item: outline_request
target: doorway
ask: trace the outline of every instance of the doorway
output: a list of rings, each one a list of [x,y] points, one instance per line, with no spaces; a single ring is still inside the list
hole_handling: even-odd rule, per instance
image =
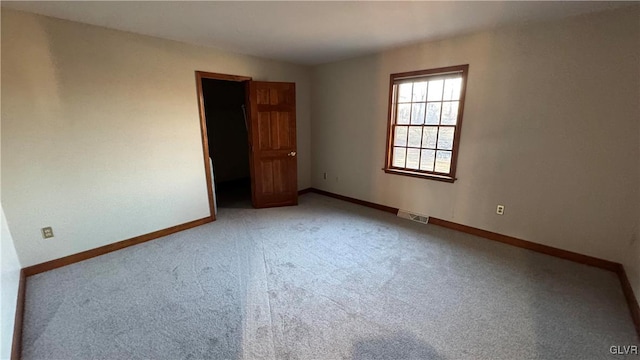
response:
[[[251,180],[249,160],[249,135],[246,102],[246,95],[247,86],[245,81],[230,80],[202,77],[201,82],[203,108],[205,117],[207,138],[215,205],[219,208],[251,208]]]
[[[295,83],[254,81],[249,77],[211,73],[196,71],[196,77],[206,181],[211,216],[215,221],[218,206],[222,208],[262,208],[280,206],[297,205],[297,167]]]

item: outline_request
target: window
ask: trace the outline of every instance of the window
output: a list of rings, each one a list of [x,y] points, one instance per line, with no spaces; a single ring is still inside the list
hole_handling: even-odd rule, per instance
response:
[[[455,180],[456,162],[460,138],[460,126],[462,121],[468,65],[394,74],[390,75],[390,90],[389,121],[385,172],[396,174],[414,176],[451,182]]]

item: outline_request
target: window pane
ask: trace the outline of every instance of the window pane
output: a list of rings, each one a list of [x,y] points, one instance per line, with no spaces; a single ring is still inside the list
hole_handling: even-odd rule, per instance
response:
[[[392,162],[392,166],[396,167],[400,167],[404,168],[405,166],[406,150],[406,148],[400,147],[394,147]]]
[[[394,145],[397,146],[406,146],[407,142],[407,127],[405,126],[396,126],[395,128]]]
[[[411,108],[411,104],[399,104],[397,108],[397,113],[396,124],[409,124],[410,114]]]
[[[418,82],[414,83],[413,88],[413,102],[422,102],[426,101],[427,90],[427,86],[428,82],[426,81],[422,81],[424,82]]]
[[[397,102],[411,102],[412,88],[413,83],[403,83],[399,85],[398,86],[398,97]]]
[[[425,111],[425,103],[413,103],[412,105],[411,124],[422,124],[424,123]]]
[[[444,80],[434,80],[436,81],[431,81],[429,82],[428,91],[428,101],[438,101],[442,100],[442,96]]]
[[[409,148],[408,150],[407,148],[407,153],[406,168],[413,169],[419,169],[419,164],[420,150],[418,149],[413,149]]]
[[[453,101],[451,102],[446,102],[442,103],[442,115],[441,124],[446,125],[455,125],[457,120],[459,101]]]
[[[438,140],[437,141],[438,149],[452,150],[453,146],[454,134],[454,129],[456,128],[450,127],[440,127],[439,130]]]
[[[437,137],[438,127],[432,126],[434,127],[424,127],[423,132],[423,136],[422,147],[424,148],[428,148],[435,149],[436,147],[436,141]]]
[[[431,103],[427,103],[427,107],[426,122],[427,125],[438,125],[439,123],[442,103],[440,102],[433,102]]]
[[[435,150],[429,150],[423,149],[422,152],[420,162],[420,170],[431,171],[435,170],[434,169],[435,154]]]
[[[420,147],[421,143],[422,127],[418,126],[410,126],[409,128],[408,141],[408,146],[411,147]]]
[[[436,151],[435,172],[448,173],[450,172],[451,158],[451,151]]]
[[[443,100],[459,100],[461,91],[462,78],[456,78],[454,79],[449,79],[445,80],[444,89],[444,95]]]

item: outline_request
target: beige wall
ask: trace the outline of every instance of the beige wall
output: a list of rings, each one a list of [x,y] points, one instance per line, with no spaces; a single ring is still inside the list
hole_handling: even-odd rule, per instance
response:
[[[310,69],[305,67],[220,52],[216,50],[13,11],[2,8],[2,202],[22,265],[28,266],[208,216],[208,207],[194,74],[195,70],[250,76],[256,80],[297,82],[299,189],[310,186]],[[48,240],[41,239],[40,228],[52,225],[56,238]]]
[[[7,223],[5,216],[4,209],[0,209],[1,213],[0,252],[0,266],[1,270],[0,279],[0,327],[0,359],[9,359],[11,351],[19,284],[21,265],[17,257],[11,232]]]
[[[632,244],[627,251],[627,258],[625,262],[625,270],[627,274],[634,291],[636,298],[640,303],[640,230],[639,230]]]
[[[639,159],[638,107],[640,96],[640,25],[638,6],[615,11],[552,22],[508,27],[472,35],[400,48],[369,56],[323,65],[314,69],[312,99],[312,186],[325,190],[444,219],[556,247],[629,264],[626,254],[638,220]],[[464,122],[462,128],[457,180],[454,184],[388,174],[382,171],[386,138],[389,73],[470,63]],[[504,216],[494,214],[497,203],[506,205]],[[329,179],[322,180],[325,171]]]
[[[638,216],[638,220],[636,230],[636,235],[628,251],[627,261],[625,263],[625,267],[629,278],[634,290],[635,295],[640,303],[640,210]],[[640,132],[640,103],[637,105],[638,129]],[[638,202],[640,205],[640,190],[638,192]],[[637,145],[640,149],[640,140]],[[638,161],[640,168],[640,158],[639,156]],[[640,188],[640,180],[638,183],[639,190]]]
[[[628,267],[632,267],[634,269],[632,275],[632,284],[634,287],[634,291],[637,299],[640,303],[640,209],[638,212],[638,216],[637,233],[635,239],[634,248],[631,252],[627,265]],[[640,131],[640,103],[637,107],[638,121],[638,127]],[[640,181],[638,181],[638,204],[640,204]],[[640,169],[640,156],[638,159],[639,167]],[[638,144],[640,150],[640,140]]]

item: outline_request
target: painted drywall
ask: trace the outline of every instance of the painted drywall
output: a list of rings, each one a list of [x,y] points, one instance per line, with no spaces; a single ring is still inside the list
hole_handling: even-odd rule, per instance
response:
[[[295,82],[297,91],[298,187],[303,188],[310,186],[310,68],[222,52],[217,50],[14,11],[2,8],[2,184],[3,204],[21,264],[28,266],[209,216],[195,79],[195,70],[247,76],[255,80]],[[49,240],[41,239],[40,228],[52,225],[55,237]]]
[[[623,262],[638,219],[639,168],[638,105],[640,97],[640,28],[638,5],[619,10],[545,23],[513,26],[441,41],[418,44],[314,68],[312,96],[312,185],[323,190],[378,203],[601,258]],[[459,65],[470,64],[456,183],[448,183],[389,174],[382,171],[386,141],[389,81],[390,73]],[[496,204],[506,205],[504,216],[496,215]]]
[[[628,270],[630,274],[630,280],[633,287],[635,295],[640,303],[640,209],[638,213],[637,231],[635,239],[631,246],[633,248],[629,252],[629,258],[625,266]],[[640,102],[635,109],[637,109],[639,137],[640,139]],[[638,204],[640,204],[640,180],[638,182]],[[640,170],[640,157],[638,157],[638,165]],[[640,140],[638,143],[639,151],[640,153]]]
[[[640,303],[640,211],[638,217],[636,231],[636,236],[632,239],[627,252],[628,255],[627,260],[624,265],[631,284],[634,290],[634,294]],[[640,102],[637,106],[638,125],[639,135],[640,133]],[[638,202],[640,205],[640,180],[638,184],[639,189],[638,194]],[[640,168],[640,156],[637,160]],[[637,145],[640,149],[640,140]]]
[[[631,245],[635,248],[630,253],[632,254],[628,260],[627,267],[632,269],[632,277],[631,281],[634,288],[634,291],[639,303],[640,303],[640,208],[638,212],[637,234],[635,238],[635,242]],[[638,204],[640,204],[640,181],[638,181]],[[640,119],[638,119],[639,136],[640,138]],[[638,114],[640,114],[640,104],[637,105]],[[638,159],[639,167],[640,170],[640,156]],[[639,151],[640,153],[640,140],[638,143]]]
[[[21,265],[18,259],[10,229],[5,216],[3,207],[2,212],[0,242],[0,259],[1,263],[0,290],[0,322],[1,326],[0,331],[0,359],[9,359],[11,352],[15,316],[19,282]]]
[[[626,272],[633,289],[636,298],[640,303],[640,230],[638,230],[638,233],[629,247],[627,253],[627,259],[624,264]]]

